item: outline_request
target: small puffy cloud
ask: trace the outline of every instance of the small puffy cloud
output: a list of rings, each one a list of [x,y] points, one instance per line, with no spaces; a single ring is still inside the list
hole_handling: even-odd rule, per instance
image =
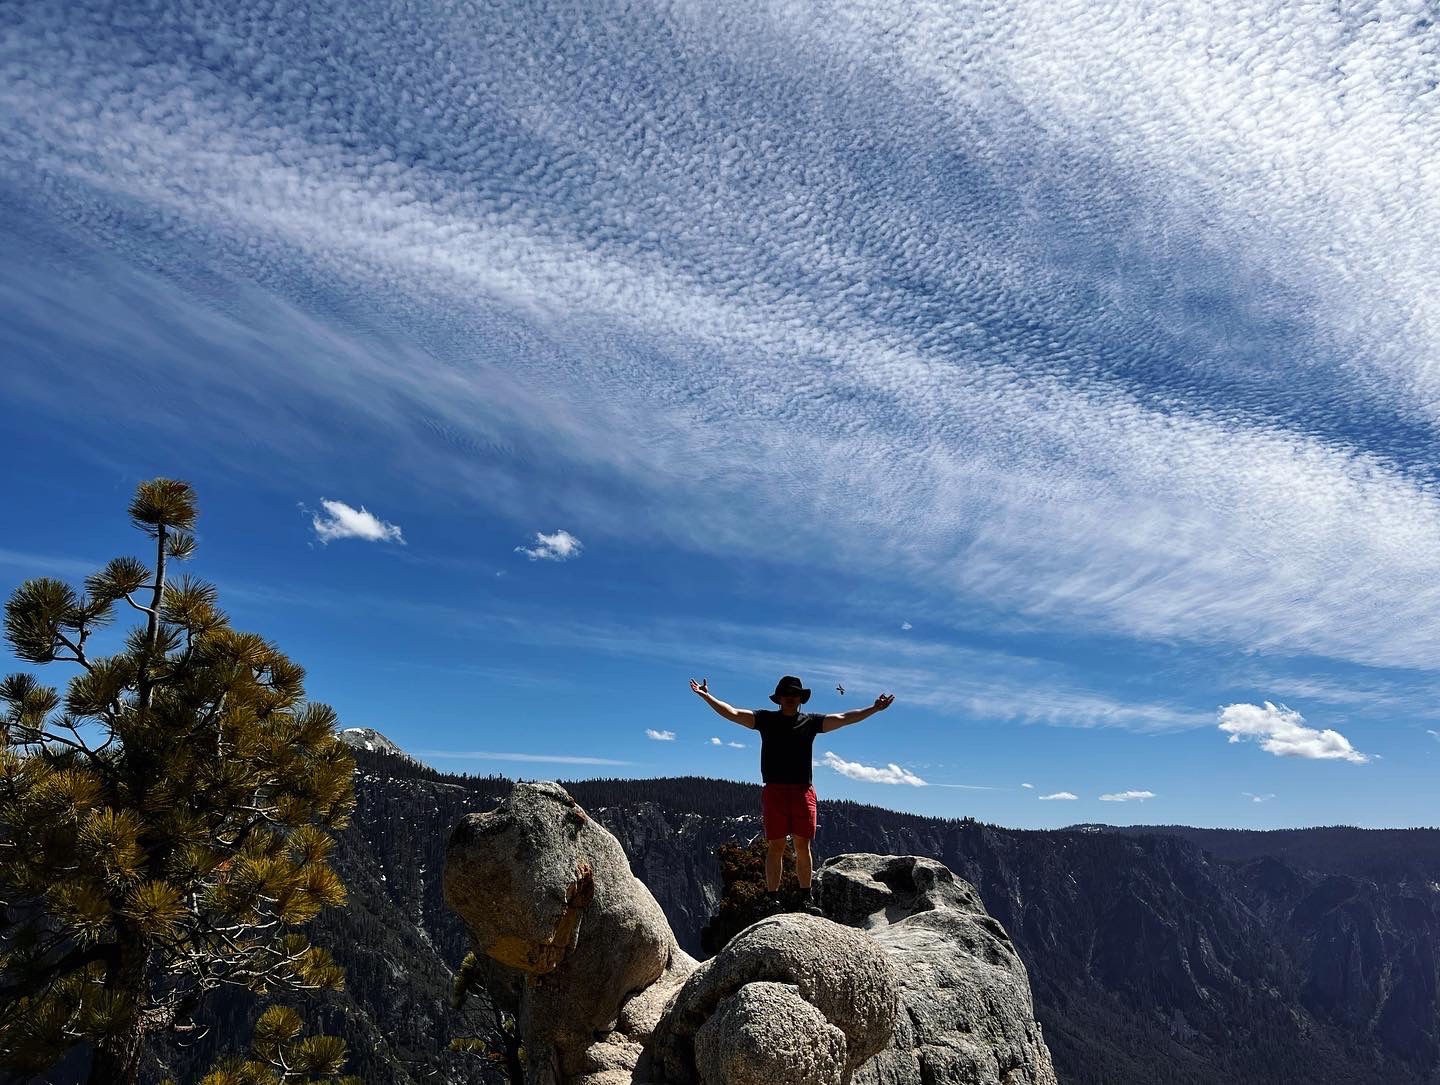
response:
[[[912,623],[906,621],[901,624],[901,629],[907,631],[913,629]]]
[[[733,748],[741,749],[746,748],[746,744],[739,742],[732,741],[727,743],[727,745]]]
[[[889,784],[902,784],[918,787],[928,786],[923,779],[893,763],[883,767],[868,766],[860,763],[845,761],[827,750],[821,763],[848,778],[869,782]]]
[[[1236,743],[1245,738],[1257,739],[1264,750],[1277,756],[1310,759],[1342,759],[1357,763],[1367,763],[1371,757],[1356,750],[1342,734],[1330,729],[1319,730],[1305,725],[1303,717],[1296,711],[1267,701],[1261,706],[1246,704],[1233,704],[1220,709],[1217,727],[1230,735],[1229,742]]]
[[[675,741],[675,735],[673,731],[667,730],[658,730],[647,728],[645,732],[647,738],[657,741]]]
[[[1076,801],[1079,797],[1073,793],[1066,791],[1061,791],[1050,794],[1039,796],[1039,801]]]
[[[401,527],[382,521],[362,506],[356,509],[341,501],[334,501],[323,498],[319,501],[324,513],[300,507],[310,514],[312,527],[318,539],[324,544],[337,539],[354,538],[375,542],[396,542],[404,544]]]
[[[1021,787],[1025,789],[1034,789],[1034,785],[1031,783],[1022,783]]]
[[[1130,790],[1117,793],[1104,794],[1099,797],[1101,801],[1119,802],[1144,801],[1156,797],[1156,793],[1146,790]]]
[[[539,532],[535,534],[536,543],[534,547],[516,546],[515,552],[524,554],[531,560],[565,561],[579,556],[582,549],[582,541],[563,529],[557,529],[554,533],[549,535]]]
[[[1262,803],[1273,799],[1276,797],[1274,793],[1259,794],[1246,792],[1241,794],[1248,798],[1254,803]]]
[[[719,746],[723,745],[722,740],[717,737],[711,737],[709,740],[709,744],[713,746]]]

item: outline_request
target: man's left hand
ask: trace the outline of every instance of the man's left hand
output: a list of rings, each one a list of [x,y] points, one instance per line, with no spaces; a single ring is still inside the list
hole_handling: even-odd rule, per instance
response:
[[[894,695],[886,693],[877,697],[874,703],[873,707],[875,711],[882,711],[890,706],[894,700]]]

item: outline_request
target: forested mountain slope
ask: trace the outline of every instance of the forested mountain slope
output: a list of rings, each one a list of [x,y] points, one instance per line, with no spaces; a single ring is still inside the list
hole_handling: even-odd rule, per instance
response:
[[[1307,830],[1256,840],[1187,829],[1018,831],[962,820],[925,818],[847,802],[824,802],[816,858],[848,851],[935,857],[978,888],[988,910],[1008,929],[1029,971],[1037,1011],[1062,1081],[1075,1085],[1175,1083],[1418,1083],[1436,1081],[1440,921],[1439,831],[1352,837],[1362,830]],[[450,830],[465,813],[490,808],[511,786],[505,779],[445,776],[401,758],[358,750],[358,810],[337,851],[352,903],[315,932],[347,969],[350,989],[327,1011],[325,1024],[348,1038],[362,1078],[375,1085],[475,1081],[494,1074],[475,1057],[446,1053],[448,1037],[476,1027],[445,1003],[450,974],[465,952],[464,934],[440,896],[441,863]],[[758,787],[726,781],[685,779],[567,781],[566,788],[617,837],[688,951],[699,954],[699,930],[720,892],[714,846],[758,834]],[[216,1033],[237,1035],[233,1020]]]

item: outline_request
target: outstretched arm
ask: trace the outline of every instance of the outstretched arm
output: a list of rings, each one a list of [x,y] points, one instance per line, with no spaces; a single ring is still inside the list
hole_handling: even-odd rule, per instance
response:
[[[744,709],[737,709],[709,693],[708,688],[708,680],[697,682],[692,679],[691,684],[692,691],[702,698],[718,714],[730,721],[751,729],[755,728],[755,719],[753,711]]]
[[[823,717],[822,726],[822,731],[827,733],[848,725],[859,722],[889,707],[895,698],[892,694],[881,694],[871,706],[842,713],[829,714]]]

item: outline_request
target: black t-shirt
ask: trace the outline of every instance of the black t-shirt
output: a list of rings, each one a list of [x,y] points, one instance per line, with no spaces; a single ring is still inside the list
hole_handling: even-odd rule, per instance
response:
[[[762,738],[761,763],[762,778],[765,783],[807,785],[812,783],[812,749],[815,736],[823,732],[823,714],[800,712],[794,717],[786,716],[777,710],[754,710],[755,728]]]

